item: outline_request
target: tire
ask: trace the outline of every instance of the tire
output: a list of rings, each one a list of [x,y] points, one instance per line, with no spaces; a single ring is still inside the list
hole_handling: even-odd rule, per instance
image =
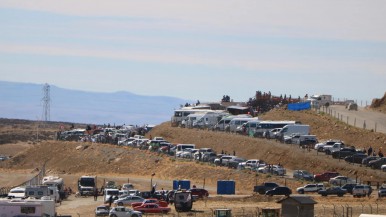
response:
[[[326,194],[322,194],[320,195],[326,197],[328,195]]]
[[[117,217],[117,215],[113,214],[111,214],[110,217]]]
[[[336,196],[340,197],[343,197],[343,194],[339,194]]]
[[[331,151],[330,150],[326,150],[325,153],[325,154],[330,155],[331,153]]]
[[[300,194],[304,194],[304,190],[300,190],[299,193]]]
[[[123,204],[124,203],[120,202],[119,201],[118,206],[123,206]]]
[[[138,217],[138,215],[136,214],[134,214],[130,217]]]

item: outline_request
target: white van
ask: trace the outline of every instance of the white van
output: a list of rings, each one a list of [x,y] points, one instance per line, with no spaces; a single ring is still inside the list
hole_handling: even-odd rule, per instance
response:
[[[104,201],[105,203],[109,202],[110,197],[113,197],[113,200],[118,199],[120,191],[119,193],[119,189],[116,189],[108,188],[104,190]]]
[[[232,132],[236,132],[237,127],[242,125],[243,124],[248,122],[249,121],[256,121],[260,120],[257,118],[240,118],[236,117],[238,118],[233,118],[229,123],[229,131]]]
[[[295,124],[293,125],[287,125],[282,128],[277,134],[277,138],[281,140],[282,141],[284,137],[285,136],[289,136],[294,134],[301,135],[309,135],[310,131],[310,126],[308,125],[301,125]]]
[[[208,112],[202,116],[197,118],[197,120],[193,122],[193,127],[202,128],[213,128],[213,126],[217,124],[224,116],[228,115],[228,113],[218,113]]]

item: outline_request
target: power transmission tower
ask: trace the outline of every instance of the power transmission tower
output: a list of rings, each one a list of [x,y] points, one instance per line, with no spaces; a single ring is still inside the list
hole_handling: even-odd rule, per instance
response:
[[[46,83],[43,87],[43,99],[42,97],[43,105],[43,113],[42,117],[44,121],[50,121],[50,100],[51,102],[50,95],[50,85]]]

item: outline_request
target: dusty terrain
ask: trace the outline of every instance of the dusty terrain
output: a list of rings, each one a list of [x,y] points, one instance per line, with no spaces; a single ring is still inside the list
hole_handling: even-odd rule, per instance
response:
[[[253,173],[248,171],[241,171],[194,162],[175,159],[165,155],[147,151],[143,151],[128,147],[118,147],[113,145],[54,141],[54,134],[58,127],[59,123],[51,123],[39,128],[39,142],[36,142],[37,124],[33,122],[15,120],[1,119],[0,130],[0,154],[13,155],[11,159],[0,163],[1,176],[0,186],[13,186],[26,180],[34,174],[36,168],[40,168],[46,161],[47,173],[64,177],[66,184],[76,190],[76,182],[79,175],[92,174],[98,175],[99,185],[105,180],[115,180],[122,183],[129,179],[141,190],[148,190],[150,186],[150,174],[156,173],[153,180],[160,188],[171,189],[173,179],[188,179],[199,187],[205,185],[212,195],[206,202],[200,201],[194,207],[199,210],[207,210],[214,207],[228,207],[236,209],[243,207],[252,207],[279,206],[275,201],[277,197],[269,198],[262,196],[251,196],[254,184],[266,181],[273,181],[283,185],[285,184],[294,189],[305,184],[286,177],[285,178]],[[248,159],[255,158],[262,159],[270,163],[280,163],[289,169],[306,169],[315,173],[327,170],[336,170],[342,174],[357,178],[362,181],[372,180],[382,182],[386,180],[385,173],[354,165],[350,165],[314,151],[308,153],[298,147],[281,144],[271,140],[251,138],[239,135],[209,131],[171,127],[170,123],[166,122],[153,129],[147,136],[161,136],[173,143],[194,143],[199,147],[211,147],[219,152],[223,150],[229,153],[235,151],[237,155]],[[352,127],[328,115],[311,111],[292,112],[278,108],[260,117],[266,120],[297,120],[311,125],[312,131],[320,140],[333,138],[343,140],[347,143],[360,147],[367,147],[371,144],[375,149],[385,145],[386,135]],[[334,205],[346,206],[349,204],[356,207],[356,212],[361,209],[368,209],[379,205],[379,212],[386,214],[385,201],[376,197],[357,199],[347,196],[340,198],[334,197],[322,198],[312,193],[313,198],[318,202],[317,210],[319,216],[331,216],[326,214],[332,211]],[[91,198],[76,198],[70,197],[68,201],[64,201],[58,208],[58,213],[85,216],[92,216],[95,205],[101,202],[93,202]],[[236,180],[236,195],[251,195],[247,197],[215,197],[217,180]],[[81,144],[82,148],[77,149]]]

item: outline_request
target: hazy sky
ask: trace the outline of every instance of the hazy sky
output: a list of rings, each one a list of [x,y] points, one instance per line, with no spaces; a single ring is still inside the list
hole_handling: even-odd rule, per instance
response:
[[[334,97],[369,101],[373,98],[383,96],[386,90],[386,1],[345,0],[341,1],[299,1],[221,0],[191,1],[177,0],[131,1],[67,0],[63,1],[43,0],[26,1],[14,0],[0,0],[0,80],[36,83],[47,83],[65,88],[102,92],[128,91],[136,94],[158,96],[169,96],[202,101],[218,101],[226,94],[236,101],[247,101],[258,90],[271,91],[273,95],[290,94],[294,97],[310,94],[330,94]]]

